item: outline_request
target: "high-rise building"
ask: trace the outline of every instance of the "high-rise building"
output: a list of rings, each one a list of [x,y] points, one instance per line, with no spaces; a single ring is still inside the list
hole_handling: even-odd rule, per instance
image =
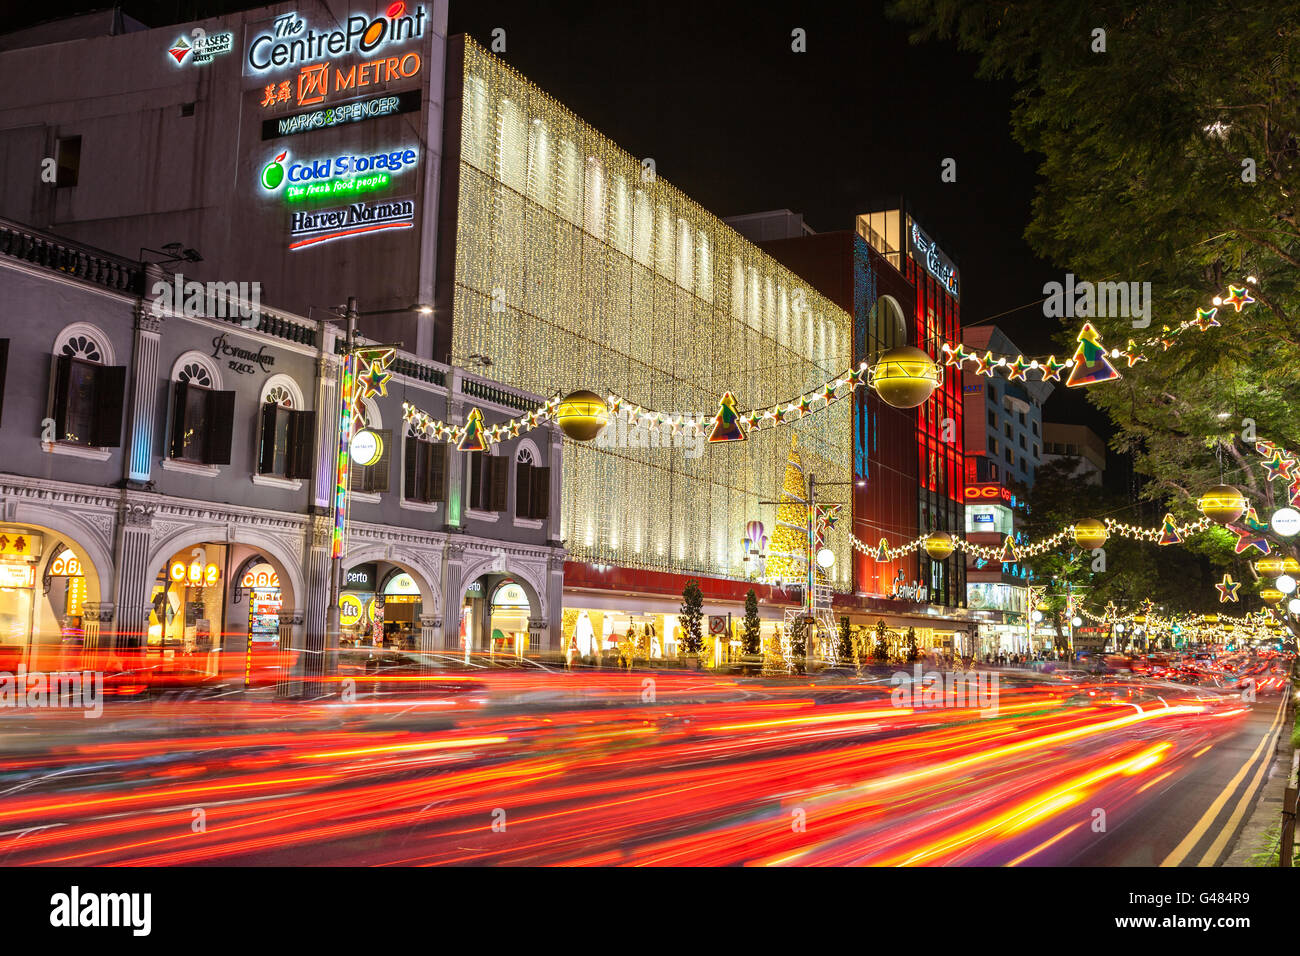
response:
[[[904,244],[914,224],[906,212],[890,211],[859,216],[852,231],[814,233],[797,213],[781,210],[734,217],[726,220],[821,290],[854,318],[854,363],[872,363],[885,349],[915,344],[942,362],[941,342],[956,342],[960,334],[957,274],[925,266],[929,258],[946,261],[917,226],[915,242]],[[928,531],[947,531],[959,537],[963,531],[962,411],[959,380],[947,374],[944,385],[919,409],[898,409],[886,404],[871,390],[860,391],[854,402],[853,441],[854,486],[841,497],[851,503],[854,534],[874,551],[882,541],[895,548]],[[964,628],[965,568],[961,551],[939,561],[918,550],[881,562],[859,550],[854,553],[854,597],[840,600],[853,623],[872,624],[880,620],[899,628],[915,626],[922,644],[956,645]]]
[[[1004,374],[978,375],[973,363],[964,362],[962,377],[964,394],[966,479],[968,483],[1000,483],[1007,487],[1031,487],[1044,455],[1042,409],[1053,389],[1053,384],[1040,378],[1012,380]],[[1018,347],[1001,329],[992,325],[981,325],[964,329],[962,341],[967,351],[991,358],[994,365],[1001,359],[1011,363],[1020,353]]]

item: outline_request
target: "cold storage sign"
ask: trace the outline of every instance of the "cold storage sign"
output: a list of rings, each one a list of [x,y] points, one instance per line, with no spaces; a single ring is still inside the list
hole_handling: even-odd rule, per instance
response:
[[[392,183],[392,178],[412,168],[420,160],[420,151],[414,147],[406,147],[367,156],[338,155],[299,162],[290,161],[288,149],[279,154],[262,168],[261,185],[264,192],[282,195],[290,202],[306,199],[326,199],[352,196],[356,194],[385,188]]]

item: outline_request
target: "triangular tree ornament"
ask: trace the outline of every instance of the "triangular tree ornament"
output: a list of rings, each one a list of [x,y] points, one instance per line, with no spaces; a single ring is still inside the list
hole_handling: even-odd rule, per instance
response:
[[[888,551],[888,543],[886,539],[882,537],[875,558],[876,561],[881,562],[886,562],[889,560]]]
[[[469,452],[483,452],[488,450],[488,444],[485,436],[481,411],[473,407],[464,426],[462,435],[457,446],[459,450]]]
[[[1001,556],[999,560],[1004,563],[1013,563],[1018,561],[1019,557],[1012,537],[1008,534],[1004,540],[1004,544]]]
[[[1183,542],[1183,537],[1179,534],[1174,517],[1171,513],[1167,513],[1164,517],[1160,537],[1158,544],[1163,546],[1168,545],[1178,544]]]
[[[1066,383],[1069,387],[1084,386],[1112,380],[1119,378],[1120,374],[1108,360],[1098,332],[1090,323],[1085,323],[1077,338],[1079,346],[1073,357],[1073,366]]]
[[[747,439],[740,422],[740,413],[737,411],[735,397],[728,391],[720,401],[719,410],[713,421],[713,425],[709,435],[709,442],[743,441]]]

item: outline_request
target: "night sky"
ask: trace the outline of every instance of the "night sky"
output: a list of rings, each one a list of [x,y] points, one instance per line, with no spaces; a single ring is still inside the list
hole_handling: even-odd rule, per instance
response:
[[[883,3],[787,4],[786,9],[731,2],[630,3],[451,0],[449,33],[467,32],[487,46],[497,26],[507,31],[504,59],[635,156],[655,158],[658,173],[719,217],[784,207],[800,213],[818,232],[853,228],[855,216],[877,201],[905,195],[917,219],[961,269],[963,323],[996,321],[1027,354],[1056,351],[1057,322],[1041,315],[1042,285],[1064,272],[1033,256],[1022,236],[1035,190],[1037,158],[1024,153],[1009,135],[1011,84],[975,79],[975,58],[946,43],[909,44],[907,26],[886,18]],[[153,27],[260,5],[227,0],[125,0],[124,11]],[[1052,400],[1047,417],[1105,422],[1076,395],[1068,403]],[[27,14],[28,23],[97,5],[54,0]],[[957,160],[957,182],[940,182],[941,161],[947,156]],[[791,31],[798,26],[807,32],[807,53],[791,52]],[[343,17],[347,0],[328,0]]]

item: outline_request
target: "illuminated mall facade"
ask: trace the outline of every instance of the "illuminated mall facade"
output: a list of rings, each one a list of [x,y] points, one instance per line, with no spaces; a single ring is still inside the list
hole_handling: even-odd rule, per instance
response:
[[[0,622],[10,646],[94,646],[106,630],[122,646],[201,655],[219,647],[238,670],[256,648],[326,650],[342,334],[337,306],[355,297],[366,342],[398,345],[389,388],[366,405],[364,426],[382,439],[383,458],[353,470],[340,611],[343,650],[374,645],[450,652],[603,654],[631,635],[649,657],[676,657],[682,586],[698,578],[709,617],[739,626],[747,591],[757,591],[765,637],[773,636],[803,599],[789,568],[774,576],[765,562],[794,459],[845,512],[826,538],[835,614],[860,627],[917,628],[920,643],[959,648],[966,622],[964,564],[915,556],[872,565],[850,547],[850,536],[900,545],[922,531],[963,529],[960,380],[949,380],[921,410],[893,410],[864,388],[735,442],[710,444],[702,438],[728,391],[742,410],[793,400],[898,343],[935,349],[960,335],[955,266],[921,251],[911,216],[858,223],[849,246],[845,294],[721,221],[472,40],[446,36],[447,3],[306,0],[151,30],[112,10],[9,35],[0,47],[0,88],[29,90],[23,104],[0,107],[0,153],[8,167],[42,171],[0,185],[0,280],[16,302],[0,332],[0,438],[10,450],[0,471]],[[663,414],[662,428],[634,427],[619,413],[594,443],[573,442],[550,424],[464,453],[405,422],[403,402],[457,426],[477,408],[489,427],[580,388]],[[156,286],[182,272],[185,281],[232,283],[253,321],[180,307],[155,309]],[[733,647],[725,631],[709,642],[717,660]],[[943,442],[942,422],[956,418],[957,444]],[[16,535],[40,551],[14,552]]]

